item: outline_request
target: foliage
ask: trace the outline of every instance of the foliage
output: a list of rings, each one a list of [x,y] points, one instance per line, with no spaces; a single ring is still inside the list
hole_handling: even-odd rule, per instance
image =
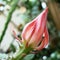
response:
[[[49,42],[49,45],[48,48],[46,48],[41,51],[39,51],[38,53],[35,54],[30,54],[23,58],[23,60],[59,60],[60,59],[60,45],[59,42],[60,42],[60,34],[59,31],[56,29],[56,26],[55,26],[54,22],[51,16],[49,11],[49,14],[48,14],[48,22],[47,22],[47,26],[49,30],[49,34],[50,34],[50,42]],[[2,40],[4,35],[5,35],[6,30],[11,19],[12,14],[15,9],[18,9],[15,6],[17,6],[19,9],[21,6],[24,6],[26,8],[27,11],[23,15],[24,15],[28,17],[28,19],[24,20],[25,21],[25,24],[30,21],[34,18],[44,9],[42,8],[41,4],[42,2],[38,0],[24,0],[21,2],[22,3],[21,6],[18,5],[17,2],[15,2],[15,0],[10,0],[9,2],[8,0],[3,0],[6,1],[7,4],[9,4],[11,6],[12,5],[11,9],[7,18],[7,21],[5,25],[5,27],[3,32],[1,38],[0,38],[0,43]],[[14,46],[9,47],[11,48],[11,51],[10,52],[7,52],[7,54],[10,53],[13,50],[15,52],[15,50],[14,49],[16,49],[14,48],[14,49],[12,49],[12,47],[14,47]],[[12,5],[12,3],[14,1],[15,2],[15,4]],[[60,0],[58,0],[58,1],[56,0],[57,2],[60,2]],[[23,30],[23,27],[20,29]],[[5,56],[4,54],[3,56]],[[19,37],[21,38],[20,36]],[[17,1],[17,0],[16,0]],[[21,31],[20,31],[21,32]],[[3,57],[4,58],[4,57]],[[44,58],[45,57],[45,58]]]

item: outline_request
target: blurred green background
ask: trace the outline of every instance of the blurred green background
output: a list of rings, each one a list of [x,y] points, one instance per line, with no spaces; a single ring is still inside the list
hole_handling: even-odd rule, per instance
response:
[[[25,60],[60,60],[60,0],[0,0],[0,60],[4,60],[3,59],[7,60],[8,57],[13,55],[19,48],[19,44],[16,40],[13,35],[12,30],[15,30],[17,34],[18,37],[21,38],[21,33],[26,23],[27,23],[32,20],[39,14],[40,14],[47,6],[49,11],[48,14],[47,21],[47,25],[49,33],[49,42],[48,46],[41,51],[37,52],[39,53],[34,54],[30,54],[28,55],[24,58],[22,59]]]

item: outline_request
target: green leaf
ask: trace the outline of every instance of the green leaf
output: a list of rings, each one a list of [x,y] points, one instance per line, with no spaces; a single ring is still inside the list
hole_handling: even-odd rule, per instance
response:
[[[27,55],[27,56],[22,59],[24,60],[31,60],[34,56],[36,54],[31,54]]]

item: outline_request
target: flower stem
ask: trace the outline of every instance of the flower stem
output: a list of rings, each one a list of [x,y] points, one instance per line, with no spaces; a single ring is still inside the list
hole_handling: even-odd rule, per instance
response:
[[[13,3],[11,9],[9,11],[7,18],[4,29],[0,38],[0,44],[1,42],[2,41],[5,34],[8,27],[8,25],[11,20],[12,14],[16,8],[16,6],[19,0],[13,0]]]
[[[25,48],[24,48],[20,50],[19,51],[16,55],[14,59],[13,57],[12,60],[19,60],[20,59],[21,60],[22,59]]]
[[[16,55],[14,59],[14,57],[10,60],[22,60],[28,53],[29,55],[29,52],[33,49],[29,47],[27,48],[24,47],[20,50],[19,51]]]

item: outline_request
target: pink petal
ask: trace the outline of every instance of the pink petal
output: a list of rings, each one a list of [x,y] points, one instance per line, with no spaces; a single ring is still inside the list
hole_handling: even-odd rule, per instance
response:
[[[48,12],[47,7],[36,19],[36,26],[35,31],[32,37],[31,38],[30,43],[29,41],[30,44],[33,43],[36,45],[38,45],[41,40],[40,40],[42,36],[44,29],[45,25],[46,25],[47,13]]]
[[[19,39],[21,38],[18,38],[15,31],[13,30],[14,37],[19,41],[20,41],[21,44],[22,42],[23,41]]]
[[[45,40],[44,38],[45,42],[44,47],[46,47],[49,41],[49,36],[47,28],[47,26],[44,32],[45,32]]]
[[[26,25],[23,30],[22,35],[22,39],[25,40],[30,40],[30,39],[34,32],[35,24],[35,20],[33,20],[33,21],[27,24]]]
[[[40,46],[37,47],[36,50],[40,50],[44,48],[45,48],[49,41],[49,37],[48,32],[46,27],[44,31],[45,35],[45,36],[43,40],[40,45]]]

